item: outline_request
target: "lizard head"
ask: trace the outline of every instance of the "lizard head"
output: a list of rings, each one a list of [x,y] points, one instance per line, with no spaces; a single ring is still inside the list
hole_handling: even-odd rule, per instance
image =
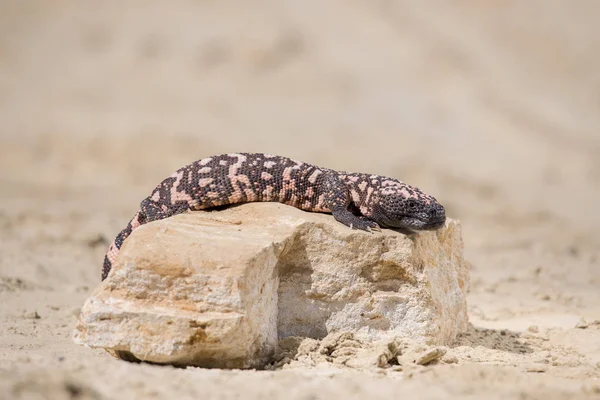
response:
[[[373,198],[368,218],[376,222],[382,227],[395,228],[414,230],[435,230],[444,226],[446,218],[444,207],[433,197],[424,193],[417,188],[401,183],[396,185],[384,186],[379,189]]]

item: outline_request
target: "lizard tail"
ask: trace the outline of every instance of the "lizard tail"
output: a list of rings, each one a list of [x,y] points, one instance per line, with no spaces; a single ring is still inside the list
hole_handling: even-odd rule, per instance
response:
[[[144,213],[140,209],[134,216],[128,224],[116,237],[109,247],[104,259],[101,279],[104,280],[108,275],[126,238],[137,228],[148,221]]]

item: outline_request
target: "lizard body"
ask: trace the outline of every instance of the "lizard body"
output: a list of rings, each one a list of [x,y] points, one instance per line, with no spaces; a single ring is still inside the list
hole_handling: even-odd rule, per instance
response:
[[[414,230],[435,230],[443,226],[446,219],[444,207],[433,197],[412,186],[395,179],[373,174],[351,173],[320,167],[285,157],[259,153],[235,153],[204,158],[181,168],[161,182],[141,204],[140,208],[126,227],[118,235],[110,246],[105,257],[102,274],[102,281],[106,278],[124,241],[136,228],[145,223],[169,217],[189,210],[196,211],[220,206],[252,202],[280,202],[306,211],[331,213],[336,220],[352,229],[367,230],[377,230],[381,227]]]

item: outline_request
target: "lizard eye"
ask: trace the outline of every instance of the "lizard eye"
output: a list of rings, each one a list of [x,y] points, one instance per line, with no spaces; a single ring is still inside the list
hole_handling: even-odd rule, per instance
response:
[[[409,201],[408,203],[408,207],[412,209],[416,207],[416,202],[412,201]]]

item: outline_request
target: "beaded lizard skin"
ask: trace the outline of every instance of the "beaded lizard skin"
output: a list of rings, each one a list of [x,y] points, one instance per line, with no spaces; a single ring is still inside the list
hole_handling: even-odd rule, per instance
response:
[[[352,229],[372,231],[382,227],[409,230],[435,230],[443,226],[446,218],[444,207],[433,197],[412,186],[395,179],[371,174],[341,172],[274,155],[258,153],[235,153],[204,158],[181,168],[160,183],[147,198],[141,202],[139,210],[125,228],[118,235],[110,246],[104,260],[102,280],[106,278],[126,238],[140,225],[172,216],[190,210],[194,211],[227,205],[251,202],[280,202],[306,211],[331,213],[336,220]]]

